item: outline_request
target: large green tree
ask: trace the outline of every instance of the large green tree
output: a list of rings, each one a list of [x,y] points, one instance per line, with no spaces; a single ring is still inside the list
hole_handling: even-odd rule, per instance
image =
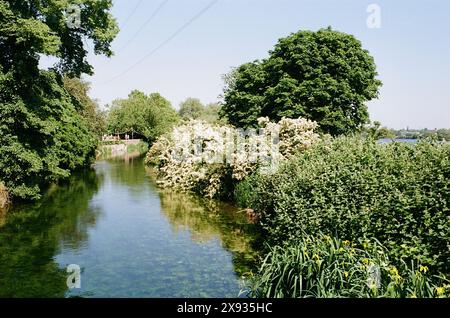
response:
[[[168,131],[179,119],[177,112],[172,107],[170,102],[158,93],[153,93],[148,95],[136,90],[130,93],[128,98],[115,100],[112,104],[108,116],[107,121],[108,131],[113,134],[120,133],[134,133],[144,137],[148,141],[152,142],[162,134]]]
[[[204,106],[198,98],[188,98],[180,104],[179,114],[181,118],[186,120],[193,119],[198,119],[203,115],[205,106]]]
[[[360,129],[369,119],[368,112],[365,102],[377,97],[381,83],[377,78],[376,66],[372,57],[367,50],[363,49],[360,41],[350,35],[327,28],[316,32],[308,31],[301,31],[279,40],[267,59],[244,64],[225,77],[224,102],[220,115],[236,126],[245,127],[256,126],[258,117],[267,116],[276,121],[284,117],[304,117],[317,121],[323,131],[334,135],[346,133]]]
[[[199,120],[203,120],[210,123],[216,123],[221,122],[219,117],[219,113],[221,108],[220,104],[216,103],[211,103],[204,106],[199,99],[190,97],[188,98],[180,104],[179,114],[181,119],[188,120],[192,119]]]
[[[89,130],[93,133],[98,137],[102,136],[106,131],[106,116],[105,112],[101,110],[99,105],[97,101],[92,99],[89,95],[90,87],[90,83],[87,82],[79,78],[72,78],[66,76],[63,80],[65,89],[69,92],[72,97],[73,102],[76,107],[77,111],[85,120],[89,126]]]
[[[85,120],[78,114],[72,98],[64,87],[62,75],[79,76],[84,73],[92,74],[92,66],[86,61],[87,53],[84,42],[93,42],[94,53],[111,56],[110,44],[118,31],[115,21],[109,12],[112,5],[112,0],[16,0],[4,1],[0,0],[0,178],[14,198],[35,199],[40,197],[41,185],[69,176],[71,171],[89,163],[95,151],[96,141]],[[43,55],[56,57],[58,61],[52,70],[44,71],[39,68],[39,59]],[[77,5],[80,15],[72,18],[67,15],[74,7],[70,5]],[[69,18],[74,19],[80,23],[69,23]]]

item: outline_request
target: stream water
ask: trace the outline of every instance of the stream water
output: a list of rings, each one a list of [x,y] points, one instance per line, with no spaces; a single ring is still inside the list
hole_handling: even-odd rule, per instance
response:
[[[254,229],[245,216],[230,205],[207,201],[189,195],[164,191],[157,188],[151,178],[151,171],[145,168],[142,158],[128,158],[96,162],[94,169],[78,173],[62,184],[51,186],[40,202],[16,206],[8,211],[0,212],[0,297],[238,297],[241,289],[241,277],[251,269],[256,254],[251,247],[255,237]]]

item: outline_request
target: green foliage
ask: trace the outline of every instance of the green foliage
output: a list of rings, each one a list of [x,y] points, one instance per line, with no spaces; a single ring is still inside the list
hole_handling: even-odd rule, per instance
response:
[[[23,75],[28,74],[32,71],[37,71],[38,54],[54,55],[60,59],[56,68],[60,71],[79,77],[82,73],[92,74],[92,68],[86,60],[88,52],[84,48],[84,41],[88,39],[93,41],[95,53],[111,56],[110,44],[118,32],[118,28],[114,19],[109,12],[112,5],[112,0],[77,0],[76,4],[81,7],[80,28],[71,28],[67,22],[66,11],[73,2],[66,0],[52,0],[48,1],[36,0],[13,0],[5,1],[1,0],[0,5],[0,16],[2,20],[0,31],[2,38],[0,42],[0,61],[6,72],[12,69]]]
[[[61,73],[79,77],[83,73],[92,74],[92,68],[86,60],[87,52],[84,48],[84,40],[92,40],[95,53],[111,56],[110,44],[118,30],[114,20],[108,12],[112,5],[111,0],[78,0],[81,10],[81,28],[69,28],[64,12],[69,8],[70,1],[12,0],[0,2],[0,177],[13,198],[32,199],[40,198],[41,186],[69,175],[70,171],[89,163],[95,152],[96,142],[83,118],[78,114],[71,97],[63,87]],[[59,61],[52,71],[41,71],[38,66],[41,54],[57,57]]]
[[[327,298],[334,297],[369,298],[373,297],[404,298],[419,298],[450,297],[450,281],[444,277],[431,275],[426,266],[402,263],[398,268],[390,263],[386,250],[376,241],[361,240],[357,245],[365,247],[361,249],[356,248],[348,241],[344,241],[320,234],[314,236],[305,234],[298,242],[271,248],[256,276],[250,279],[248,294],[254,297],[275,298],[291,298],[310,297]]]
[[[445,141],[449,142],[450,140],[450,129],[443,129],[429,130],[426,129],[419,131],[419,138],[421,139],[425,139],[429,138],[438,140],[439,141]]]
[[[261,224],[271,242],[278,243],[300,237],[305,233],[314,233],[321,231],[327,234],[356,241],[359,237],[375,237],[388,249],[393,260],[413,260],[428,265],[433,272],[450,273],[449,263],[450,255],[449,241],[450,231],[450,146],[421,142],[416,145],[401,143],[395,143],[380,145],[371,140],[363,140],[357,137],[341,137],[334,140],[320,143],[304,153],[298,155],[276,173],[268,176],[261,176],[259,182],[251,184],[253,196],[244,200],[262,214]],[[245,190],[246,186],[242,186],[241,192],[237,191],[237,197]]]
[[[129,144],[127,147],[127,153],[139,152],[141,154],[147,153],[149,149],[149,144],[145,142],[140,141],[138,144]]]
[[[219,114],[222,106],[220,104],[216,103],[210,103],[205,106],[204,112],[202,117],[200,118],[207,122],[213,123],[226,124],[226,121],[220,118]]]
[[[178,122],[179,118],[177,113],[172,107],[169,101],[157,93],[147,95],[138,91],[134,91],[129,94],[128,99],[122,99],[114,101],[109,112],[107,122],[109,133],[136,133],[142,136],[148,141],[152,142],[164,133],[168,131]]]
[[[207,105],[203,105],[199,99],[193,98],[187,98],[182,104],[181,102],[179,113],[181,119],[186,120],[201,120],[205,121],[209,123],[225,123],[219,119],[219,114],[221,107],[218,103],[211,103]]]
[[[204,106],[199,99],[195,98],[187,98],[185,101],[180,104],[179,114],[181,118],[182,119],[186,120],[193,119],[200,119],[204,110]]]
[[[52,72],[42,72],[39,77],[35,77],[34,84],[31,88],[26,99],[15,96],[5,103],[5,98],[0,106],[0,154],[0,179],[4,182],[13,198],[36,199],[40,196],[41,185],[69,176],[71,170],[87,165],[95,153],[96,141],[83,120],[77,113],[71,102],[71,98],[62,87],[61,79]],[[0,79],[0,84],[4,92],[9,85]],[[8,77],[0,73],[2,80]]]
[[[376,79],[377,73],[374,61],[367,50],[363,49],[361,43],[351,35],[328,29],[320,29],[318,32],[300,31],[280,40],[267,59],[242,65],[225,77],[224,103],[220,115],[237,127],[255,126],[259,117],[268,117],[276,122],[283,117],[295,118],[304,117],[318,122],[322,131],[334,135],[356,131],[366,124],[369,118],[365,102],[377,97],[381,82]]]
[[[74,78],[64,77],[64,86],[65,88],[73,98],[73,102],[77,109],[77,111],[84,119],[87,123],[91,132],[95,134],[97,137],[101,137],[106,131],[106,118],[105,113],[101,111],[99,106],[96,101],[91,99],[88,94],[90,89],[90,85],[89,83],[78,78]]]
[[[426,129],[417,130],[413,129],[405,129],[407,130],[401,129],[403,130],[392,130],[396,138],[401,139],[432,139],[440,141],[444,141],[449,142],[450,140],[450,129],[436,129],[432,130]]]
[[[370,125],[364,128],[363,135],[376,140],[383,139],[395,139],[396,137],[395,132],[392,130],[388,128],[384,127],[382,127],[380,122],[379,121],[375,121]]]
[[[255,172],[244,179],[235,186],[234,195],[234,199],[237,205],[244,208],[251,207],[255,204],[254,200],[256,199],[255,192],[257,190],[260,183],[260,177],[259,173]]]

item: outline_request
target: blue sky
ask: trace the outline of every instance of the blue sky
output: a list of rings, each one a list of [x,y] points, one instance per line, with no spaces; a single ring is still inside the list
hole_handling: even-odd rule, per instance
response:
[[[331,25],[334,29],[355,35],[375,58],[380,78],[384,83],[379,99],[368,104],[372,120],[381,120],[384,125],[395,128],[431,128],[450,127],[450,0],[411,1],[403,0],[368,1],[362,0],[220,0],[175,36],[170,37],[209,4],[212,0],[115,0],[113,12],[122,30],[112,45],[116,55],[110,59],[92,55],[88,58],[94,66],[96,75],[85,78],[92,83],[91,96],[106,104],[117,98],[126,97],[131,90],[138,89],[147,93],[159,92],[171,101],[175,108],[187,97],[198,97],[205,103],[217,101],[222,91],[223,84],[221,76],[240,64],[265,57],[278,39],[302,29],[316,30]],[[381,29],[371,29],[366,26],[368,4],[377,3],[381,9]],[[145,23],[159,6],[159,11],[149,23]],[[139,3],[134,15],[130,15]]]

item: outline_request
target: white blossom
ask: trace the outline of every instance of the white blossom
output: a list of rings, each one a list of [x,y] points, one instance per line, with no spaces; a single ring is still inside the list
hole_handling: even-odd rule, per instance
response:
[[[313,131],[318,127],[317,123],[303,118],[294,119],[284,118],[278,123],[273,123],[267,118],[259,118],[258,123],[260,128],[256,130],[244,130],[225,125],[211,124],[203,121],[193,120],[180,126],[173,128],[172,132],[159,138],[154,144],[147,155],[147,163],[157,166],[157,183],[162,187],[169,187],[187,191],[193,191],[200,192],[210,198],[215,197],[221,189],[223,180],[229,172],[234,182],[242,180],[257,169],[268,173],[276,171],[278,164],[299,151],[303,151],[319,140],[319,136]]]

